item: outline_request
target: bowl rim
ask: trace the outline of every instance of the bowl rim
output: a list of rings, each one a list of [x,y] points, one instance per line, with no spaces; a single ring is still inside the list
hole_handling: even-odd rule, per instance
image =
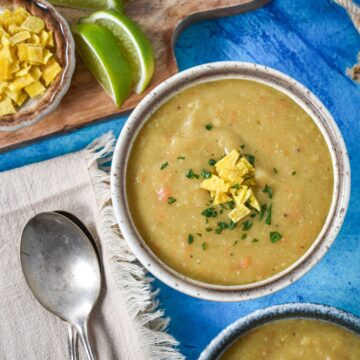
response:
[[[219,301],[241,301],[259,297],[275,292],[289,285],[298,279],[308,271],[319,261],[329,248],[340,229],[345,217],[350,195],[350,166],[345,144],[341,134],[334,120],[323,104],[304,86],[290,77],[274,69],[253,63],[227,61],[206,64],[194,67],[179,73],[161,83],[142,100],[132,113],[122,129],[115,148],[111,169],[111,194],[115,215],[121,231],[134,254],[145,267],[155,276],[171,287],[191,296],[203,299]],[[164,263],[153,253],[141,237],[132,220],[126,197],[126,177],[127,163],[134,140],[144,124],[159,107],[175,95],[187,88],[200,83],[226,78],[237,78],[253,80],[266,84],[283,92],[297,102],[304,110],[308,112],[321,131],[328,145],[332,160],[334,172],[334,186],[332,203],[325,223],[319,235],[312,245],[301,258],[281,272],[261,281],[248,284],[227,286],[209,284],[192,279],[177,272]]]
[[[54,6],[45,0],[29,0],[29,2],[34,4],[35,6],[43,11],[48,11],[49,15],[53,18],[53,20],[59,24],[60,31],[59,32],[64,40],[65,47],[64,48],[64,52],[65,64],[59,76],[61,77],[57,86],[50,95],[46,104],[38,111],[36,111],[36,104],[30,108],[30,114],[34,111],[34,115],[24,119],[22,119],[13,123],[11,121],[3,124],[0,116],[0,131],[9,132],[15,131],[33,125],[51,113],[57,108],[65,94],[66,94],[70,87],[73,74],[75,70],[76,63],[75,48],[75,44],[70,27],[67,21]],[[50,86],[44,94],[45,95],[51,88]]]
[[[268,323],[273,321],[298,318],[303,319],[310,319],[326,321],[339,326],[360,335],[360,318],[346,311],[327,305],[312,303],[287,303],[283,304],[275,305],[257,310],[235,321],[220,332],[207,346],[200,355],[199,360],[217,360],[233,343],[247,332],[254,328]]]

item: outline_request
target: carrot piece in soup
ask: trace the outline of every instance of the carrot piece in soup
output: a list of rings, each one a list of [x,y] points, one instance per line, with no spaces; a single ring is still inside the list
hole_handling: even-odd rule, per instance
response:
[[[246,269],[250,267],[251,263],[251,257],[249,256],[245,256],[240,262],[240,266],[244,269]]]
[[[156,192],[157,194],[158,200],[165,203],[167,202],[169,197],[171,194],[169,187],[165,186],[161,186]]]

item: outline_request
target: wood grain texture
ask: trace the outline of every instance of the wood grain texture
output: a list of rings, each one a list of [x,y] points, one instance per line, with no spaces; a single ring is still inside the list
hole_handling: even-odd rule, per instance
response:
[[[143,97],[157,85],[178,71],[173,49],[173,45],[180,31],[194,21],[203,18],[222,16],[249,11],[264,5],[271,0],[128,0],[126,6],[126,14],[136,21],[149,37],[154,48],[156,63],[155,73],[151,83],[146,92],[140,95],[132,94],[127,101],[123,104],[121,109],[117,108],[109,97],[100,87],[80,59],[77,59],[77,64],[71,86],[57,110],[39,122],[29,127],[13,132],[0,132],[0,150],[4,151],[13,147],[30,142],[43,137],[77,128],[90,123],[117,116],[134,108]],[[71,24],[76,22],[79,18],[86,15],[86,11],[58,7],[59,10]]]

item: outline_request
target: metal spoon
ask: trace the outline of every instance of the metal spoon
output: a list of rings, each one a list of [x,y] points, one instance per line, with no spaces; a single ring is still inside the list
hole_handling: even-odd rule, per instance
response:
[[[75,329],[70,323],[66,322],[67,326],[68,334],[68,347],[69,359],[72,360],[76,360],[78,359],[77,354],[77,333]]]
[[[88,319],[98,297],[101,286],[101,277],[99,260],[92,244],[82,230],[65,216],[54,212],[46,212],[34,216],[26,225],[22,234],[20,250],[21,262],[24,274],[30,288],[37,299],[46,309],[74,326],[84,346],[87,357],[90,360],[95,360],[90,344],[88,334]]]
[[[100,262],[100,255],[99,250],[97,244],[89,231],[83,222],[79,218],[72,214],[68,212],[64,211],[56,211],[56,213],[60,214],[66,217],[73,222],[81,229],[91,242],[95,249]],[[74,327],[69,323],[67,323],[68,329],[68,342],[69,360],[78,360],[77,353],[77,333]],[[101,267],[101,262],[100,265]]]

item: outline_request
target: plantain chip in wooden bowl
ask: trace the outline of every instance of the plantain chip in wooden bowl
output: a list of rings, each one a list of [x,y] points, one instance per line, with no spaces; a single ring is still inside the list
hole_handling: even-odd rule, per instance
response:
[[[33,124],[43,118],[57,107],[69,88],[75,67],[75,44],[68,23],[51,4],[43,0],[0,0],[0,121],[0,131],[14,131]]]

